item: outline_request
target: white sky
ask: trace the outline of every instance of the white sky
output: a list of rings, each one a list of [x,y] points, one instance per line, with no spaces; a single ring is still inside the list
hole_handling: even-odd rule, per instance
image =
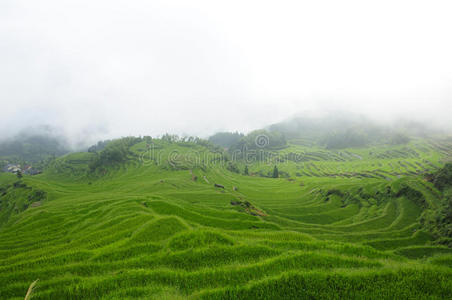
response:
[[[205,135],[221,130],[249,131],[289,117],[299,112],[342,109],[386,119],[400,116],[427,120],[450,128],[452,108],[452,1],[162,1],[92,1],[0,0],[0,134],[7,135],[19,127],[44,123],[60,127],[76,140],[97,136],[110,136],[171,133]]]

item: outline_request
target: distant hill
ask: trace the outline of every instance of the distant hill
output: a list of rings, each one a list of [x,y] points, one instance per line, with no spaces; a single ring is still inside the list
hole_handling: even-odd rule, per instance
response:
[[[214,144],[225,148],[228,148],[237,143],[240,139],[244,137],[244,133],[234,132],[219,132],[209,137],[209,141]]]
[[[43,126],[45,127],[33,128],[23,130],[13,137],[2,140],[0,140],[0,159],[7,160],[12,162],[23,161],[33,163],[45,160],[50,157],[60,156],[70,151],[68,144],[64,136],[55,132],[52,128]]]
[[[414,122],[400,122],[389,125],[382,125],[372,121],[364,117],[351,114],[337,114],[320,117],[300,116],[270,125],[262,129],[251,132],[246,135],[236,132],[220,132],[213,135],[208,140],[216,145],[233,150],[241,149],[245,146],[249,149],[253,148],[257,139],[263,144],[258,146],[258,148],[280,148],[285,146],[288,142],[293,144],[312,145],[320,146],[327,149],[342,149],[352,147],[365,147],[365,146],[386,144],[393,145],[400,145],[407,144],[412,138],[417,137],[425,138],[434,135],[439,134],[440,132],[422,124]]]
[[[346,113],[348,114],[332,114],[321,117],[300,116],[278,123],[270,125],[267,129],[272,132],[278,132],[284,134],[288,140],[307,139],[328,149],[341,149],[351,147],[360,147],[378,144],[384,144],[399,145],[408,143],[412,137],[421,137],[423,138],[441,133],[439,130],[432,128],[427,125],[411,121],[401,121],[388,125],[382,125],[362,116]]]

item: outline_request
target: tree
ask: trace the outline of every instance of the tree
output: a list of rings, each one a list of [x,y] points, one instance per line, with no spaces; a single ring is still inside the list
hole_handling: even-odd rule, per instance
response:
[[[434,175],[433,183],[437,189],[441,190],[442,191],[446,188],[452,186],[452,163],[447,163],[446,165],[435,174]]]
[[[214,144],[225,148],[228,148],[237,143],[240,139],[244,137],[244,134],[237,132],[219,132],[208,138],[210,139],[207,139]]]
[[[273,171],[272,177],[274,178],[278,178],[279,176],[279,172],[277,167],[275,164]]]
[[[410,142],[410,138],[404,134],[402,133],[396,133],[390,137],[390,144],[395,145],[406,144]]]
[[[21,179],[23,176],[21,171],[19,169],[16,174],[18,179]]]
[[[226,167],[229,171],[239,174],[240,172],[240,171],[235,163],[234,163],[230,161],[228,161]]]
[[[369,139],[366,133],[362,130],[355,128],[348,128],[350,129],[336,131],[332,131],[322,138],[321,144],[324,144],[327,149],[341,149],[351,147],[363,147],[369,143]]]
[[[249,172],[247,164],[246,166],[245,164],[244,175],[249,175]]]

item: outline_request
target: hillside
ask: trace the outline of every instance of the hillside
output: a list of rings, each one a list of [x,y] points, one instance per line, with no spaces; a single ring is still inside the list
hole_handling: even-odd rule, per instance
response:
[[[341,149],[349,147],[353,147],[374,146],[384,144],[400,145],[408,143],[411,138],[425,138],[435,136],[440,136],[446,133],[441,130],[428,124],[411,121],[405,121],[401,120],[387,124],[380,121],[371,120],[361,115],[344,112],[335,112],[315,117],[307,115],[300,115],[284,121],[270,125],[267,129],[271,132],[278,132],[283,134],[287,139],[309,139],[311,143],[315,143],[329,149]]]
[[[430,139],[415,137],[402,144],[385,143],[352,148],[329,149],[314,142],[308,137],[290,138],[284,147],[264,147],[260,144],[248,154],[225,151],[198,139],[180,140],[167,136],[162,139],[130,138],[112,142],[99,152],[71,153],[56,159],[43,174],[18,179],[12,174],[2,173],[0,179],[0,299],[22,299],[31,283],[39,279],[32,299],[125,299],[129,298],[156,299],[283,299],[306,298],[326,299],[337,298],[393,299],[452,298],[452,250],[443,231],[435,232],[429,222],[440,208],[445,191],[426,179],[426,174],[436,174],[451,157],[452,140],[446,138]],[[270,178],[276,165],[280,178]],[[248,142],[258,139],[254,135]]]
[[[54,128],[47,126],[41,126],[37,127],[33,127],[22,130],[13,136],[8,137],[0,136],[0,169],[11,163],[16,165],[20,165],[23,167],[27,165],[31,165],[37,170],[41,169],[50,161],[57,157],[70,152],[70,148],[65,137]]]

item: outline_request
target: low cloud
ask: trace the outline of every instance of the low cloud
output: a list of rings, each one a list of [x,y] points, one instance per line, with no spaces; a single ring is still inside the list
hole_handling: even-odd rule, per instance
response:
[[[63,131],[74,146],[100,139],[128,135],[158,135],[167,132],[181,134],[206,136],[220,130],[247,132],[291,117],[302,111],[315,115],[337,111],[348,111],[386,122],[401,118],[418,120],[442,128],[451,128],[452,98],[452,40],[448,38],[452,22],[448,13],[452,7],[448,1],[439,1],[426,7],[413,1],[366,3],[360,1],[300,3],[296,1],[280,2],[259,1],[216,3],[208,1],[44,1],[35,2],[5,0],[0,5],[0,95],[2,110],[0,121],[0,135],[7,138],[25,128],[47,124]]]

